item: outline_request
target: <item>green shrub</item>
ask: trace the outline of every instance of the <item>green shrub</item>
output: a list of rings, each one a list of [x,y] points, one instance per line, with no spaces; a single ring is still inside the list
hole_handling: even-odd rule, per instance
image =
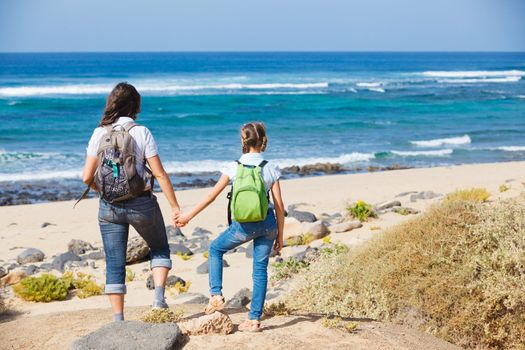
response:
[[[405,216],[409,215],[410,212],[409,211],[407,208],[399,207],[395,208],[394,207],[393,211],[398,214]]]
[[[371,205],[361,200],[358,200],[357,202],[350,205],[347,209],[350,214],[353,218],[356,218],[362,222],[366,222],[370,218],[378,217],[377,216]]]
[[[291,276],[308,267],[309,263],[302,261],[300,261],[292,257],[290,257],[281,262],[276,262],[272,264],[274,269],[274,273],[271,278],[272,280],[277,281],[284,279],[290,278]]]
[[[181,320],[184,315],[183,310],[179,309],[173,311],[169,309],[151,309],[142,315],[140,318],[141,321],[149,323],[166,323],[177,322]]]
[[[467,201],[478,202],[482,203],[487,201],[491,194],[484,188],[471,188],[469,189],[457,190],[449,194],[445,197],[445,201]]]
[[[477,349],[522,349],[525,336],[525,252],[525,199],[501,201],[488,205],[474,201],[448,200],[436,205],[423,214],[384,232],[355,250],[336,256],[331,255],[311,264],[307,274],[302,274],[298,287],[286,300],[288,307],[298,311],[340,315],[344,317],[365,317],[411,324],[464,348]]]
[[[511,188],[505,184],[501,184],[499,187],[499,191],[500,193],[508,191]]]
[[[92,296],[99,295],[103,294],[103,287],[95,282],[92,275],[81,273],[83,272],[77,272],[77,277],[72,279],[72,285],[77,291],[77,296],[80,298],[87,298]]]
[[[57,277],[51,274],[42,274],[41,276],[37,277],[30,276],[23,279],[17,284],[13,286],[14,293],[19,297],[27,301],[44,302],[48,302],[56,300],[65,300],[67,297],[70,284],[65,280]]]
[[[296,236],[291,237],[286,240],[286,246],[290,246],[307,245],[314,241],[315,237],[310,233],[305,233],[307,234],[303,234]]]

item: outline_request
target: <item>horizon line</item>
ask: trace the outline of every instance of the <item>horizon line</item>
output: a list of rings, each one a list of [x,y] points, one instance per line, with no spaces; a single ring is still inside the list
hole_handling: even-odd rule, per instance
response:
[[[77,51],[0,51],[0,54],[101,54],[105,53],[109,54],[124,53],[237,53],[241,54],[250,53],[525,53],[525,51],[501,50],[467,50],[463,51],[457,50],[317,50],[319,51],[311,50],[181,50],[177,51],[169,50],[137,51],[121,50],[123,51],[82,51]]]

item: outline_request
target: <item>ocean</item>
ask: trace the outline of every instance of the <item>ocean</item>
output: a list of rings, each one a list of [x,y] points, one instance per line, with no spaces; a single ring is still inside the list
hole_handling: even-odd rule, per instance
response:
[[[341,173],[393,167],[426,167],[458,164],[525,160],[525,53],[269,53],[70,53],[0,54],[0,205],[69,199],[79,195],[83,187],[80,178],[87,143],[101,116],[107,94],[117,82],[126,81],[136,86],[142,96],[142,111],[137,121],[150,128],[159,146],[160,155],[177,188],[211,185],[226,162],[234,160],[240,155],[239,126],[248,121],[265,121],[270,139],[266,157],[276,161],[284,168],[322,163],[338,163]],[[291,177],[301,175],[291,169],[285,175]]]

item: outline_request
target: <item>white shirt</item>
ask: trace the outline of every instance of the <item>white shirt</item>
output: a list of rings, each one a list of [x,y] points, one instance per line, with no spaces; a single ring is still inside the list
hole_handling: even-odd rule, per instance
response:
[[[158,155],[158,147],[150,131],[145,127],[141,125],[137,125],[130,130],[129,132],[135,143],[135,152],[137,156],[136,168],[139,175],[145,178],[144,169],[144,164],[146,159]],[[94,131],[86,149],[87,155],[90,156],[97,157],[97,154],[101,139],[106,133],[106,129],[103,127],[97,127]],[[119,117],[117,121],[112,126],[123,125],[130,122],[135,122],[131,117]],[[149,182],[145,188],[150,189]]]
[[[281,176],[281,171],[278,165],[270,161],[262,168],[261,174],[267,191],[271,189],[273,185]],[[255,166],[260,164],[264,159],[263,155],[260,153],[245,153],[240,157],[239,162],[246,165]],[[222,171],[223,174],[229,177],[231,184],[235,179],[236,175],[238,166],[238,162],[230,162]]]

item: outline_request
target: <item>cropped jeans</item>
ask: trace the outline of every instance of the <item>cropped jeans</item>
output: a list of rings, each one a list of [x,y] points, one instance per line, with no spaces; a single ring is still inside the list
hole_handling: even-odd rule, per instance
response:
[[[228,251],[250,240],[254,240],[253,263],[253,291],[249,319],[254,320],[258,320],[262,317],[263,308],[266,296],[267,284],[267,268],[271,251],[278,232],[276,220],[273,210],[269,209],[267,217],[263,222],[247,223],[239,223],[235,221],[218,237],[210,244],[208,261],[209,267],[209,282],[211,295],[222,295],[223,255]]]
[[[106,259],[106,277],[105,294],[126,294],[125,276],[126,272],[126,256],[129,226],[133,226],[146,242],[150,249],[150,267],[165,267],[171,269],[172,265],[167,237],[163,219],[156,197],[152,194],[139,197],[126,201],[115,203],[109,203],[101,199],[98,218]]]

